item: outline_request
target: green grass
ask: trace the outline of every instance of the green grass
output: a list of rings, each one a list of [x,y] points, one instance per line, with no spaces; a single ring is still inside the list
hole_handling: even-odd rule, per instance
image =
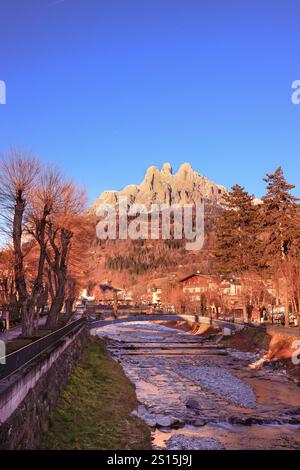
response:
[[[83,358],[73,371],[68,382],[54,411],[49,428],[42,438],[40,449],[88,449],[115,450],[127,449],[131,450],[151,449],[151,437],[149,429],[144,422],[130,414],[138,405],[134,387],[126,377],[120,365],[114,361],[106,350],[104,342],[100,339],[90,338],[86,347]]]

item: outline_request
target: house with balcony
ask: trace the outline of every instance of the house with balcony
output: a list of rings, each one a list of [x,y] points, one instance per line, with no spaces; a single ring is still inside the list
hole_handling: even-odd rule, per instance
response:
[[[201,313],[209,312],[212,316],[216,315],[218,307],[217,303],[218,289],[219,281],[217,277],[209,275],[202,274],[198,272],[189,275],[179,280],[179,282],[182,287],[182,291],[186,299],[186,303],[194,310]]]

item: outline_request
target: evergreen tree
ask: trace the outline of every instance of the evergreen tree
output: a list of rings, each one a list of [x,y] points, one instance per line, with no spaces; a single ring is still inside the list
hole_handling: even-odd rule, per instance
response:
[[[253,204],[254,197],[247,192],[244,188],[238,185],[234,185],[229,193],[225,194],[223,198],[223,204],[224,208],[219,217],[217,223],[217,230],[216,257],[218,270],[222,272],[232,272],[237,273],[257,267],[260,263],[261,259],[260,242],[258,238],[259,218],[259,208]]]
[[[266,194],[263,198],[263,226],[266,233],[265,244],[265,258],[268,265],[272,265],[279,262],[286,260],[293,243],[297,237],[295,220],[296,216],[298,198],[297,198],[290,193],[296,187],[292,184],[287,183],[281,166],[272,174],[267,174],[264,180],[267,184],[266,190]]]
[[[298,199],[290,193],[296,187],[292,184],[287,183],[281,166],[272,174],[267,174],[264,180],[267,184],[266,190],[266,194],[263,198],[263,225],[265,234],[264,247],[264,259],[274,275],[281,279],[281,283],[284,293],[285,315],[285,325],[289,327],[289,309],[292,301],[289,283],[289,275],[290,258],[295,257],[295,249],[299,241],[299,226],[297,214],[297,203]]]

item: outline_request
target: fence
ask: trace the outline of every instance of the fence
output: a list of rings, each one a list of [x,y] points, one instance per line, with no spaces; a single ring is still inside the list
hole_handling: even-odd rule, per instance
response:
[[[55,345],[60,340],[71,333],[74,334],[85,325],[85,319],[78,319],[53,332],[18,350],[9,354],[5,357],[0,358],[0,377],[0,381],[9,376],[23,366],[31,361],[36,357],[42,353],[48,348]],[[5,364],[1,364],[1,363],[5,358]]]

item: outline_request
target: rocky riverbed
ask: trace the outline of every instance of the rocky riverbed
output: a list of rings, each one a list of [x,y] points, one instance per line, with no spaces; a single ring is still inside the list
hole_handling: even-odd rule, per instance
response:
[[[254,355],[221,349],[216,342],[159,324],[135,322],[106,326],[93,331],[94,333],[107,339],[108,348],[115,359],[119,361],[129,379],[135,384],[137,396],[141,405],[133,412],[144,420],[152,430],[153,448],[184,449],[300,449],[300,389],[283,374],[276,372],[254,369],[249,366],[259,358]]]

